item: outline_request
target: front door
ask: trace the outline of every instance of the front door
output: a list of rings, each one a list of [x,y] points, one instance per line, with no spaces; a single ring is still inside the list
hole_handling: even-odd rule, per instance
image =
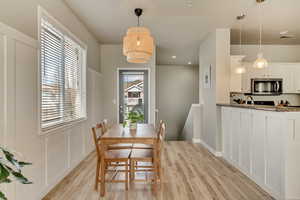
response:
[[[134,112],[138,113],[141,117],[140,123],[148,123],[148,112],[149,114],[148,107],[148,85],[149,87],[148,80],[148,70],[119,70],[119,123],[123,123],[127,119],[130,112]]]

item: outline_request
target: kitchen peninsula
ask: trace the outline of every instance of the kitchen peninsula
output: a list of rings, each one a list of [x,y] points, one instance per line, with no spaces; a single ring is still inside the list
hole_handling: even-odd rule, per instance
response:
[[[294,108],[270,106],[265,106],[238,104],[217,104],[221,109],[222,137],[223,155],[224,159],[240,170],[277,199],[300,199],[300,133],[300,108]]]

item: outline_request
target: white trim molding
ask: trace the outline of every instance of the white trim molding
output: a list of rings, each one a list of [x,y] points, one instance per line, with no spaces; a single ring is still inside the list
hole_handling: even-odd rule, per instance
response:
[[[200,139],[193,138],[193,143],[196,143],[201,145],[215,156],[218,157],[222,157],[222,152],[218,151],[215,150],[202,140]]]

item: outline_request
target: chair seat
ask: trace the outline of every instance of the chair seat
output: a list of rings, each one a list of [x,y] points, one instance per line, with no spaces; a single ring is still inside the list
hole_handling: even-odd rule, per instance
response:
[[[131,153],[131,154],[130,158],[133,159],[153,159],[153,150],[147,149],[133,149]]]
[[[109,150],[118,149],[132,149],[133,145],[133,144],[130,143],[126,144],[127,143],[124,144],[120,143],[122,144],[117,144],[109,145],[108,148]]]
[[[105,151],[105,159],[128,159],[130,157],[131,151],[130,149],[122,149],[118,150],[109,150]]]
[[[148,144],[133,144],[133,149],[153,149],[153,146]]]

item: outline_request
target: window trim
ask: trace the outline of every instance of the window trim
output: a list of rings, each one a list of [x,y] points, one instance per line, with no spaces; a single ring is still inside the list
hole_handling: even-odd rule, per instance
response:
[[[38,96],[37,94],[38,109],[37,107],[38,113],[37,119],[38,123],[38,135],[44,135],[53,132],[55,132],[69,128],[83,122],[87,120],[87,93],[86,89],[87,63],[87,45],[84,43],[75,35],[70,31],[62,24],[52,16],[43,8],[39,5],[37,9],[38,11],[37,19],[38,25],[38,59],[37,82]],[[82,77],[81,84],[81,88],[82,92],[81,93],[82,107],[83,117],[77,119],[70,122],[65,122],[42,130],[41,117],[41,73],[41,44],[40,37],[41,31],[42,25],[41,27],[42,18],[44,18],[65,35],[79,44],[83,51],[82,54],[82,62],[83,62],[81,70]]]

